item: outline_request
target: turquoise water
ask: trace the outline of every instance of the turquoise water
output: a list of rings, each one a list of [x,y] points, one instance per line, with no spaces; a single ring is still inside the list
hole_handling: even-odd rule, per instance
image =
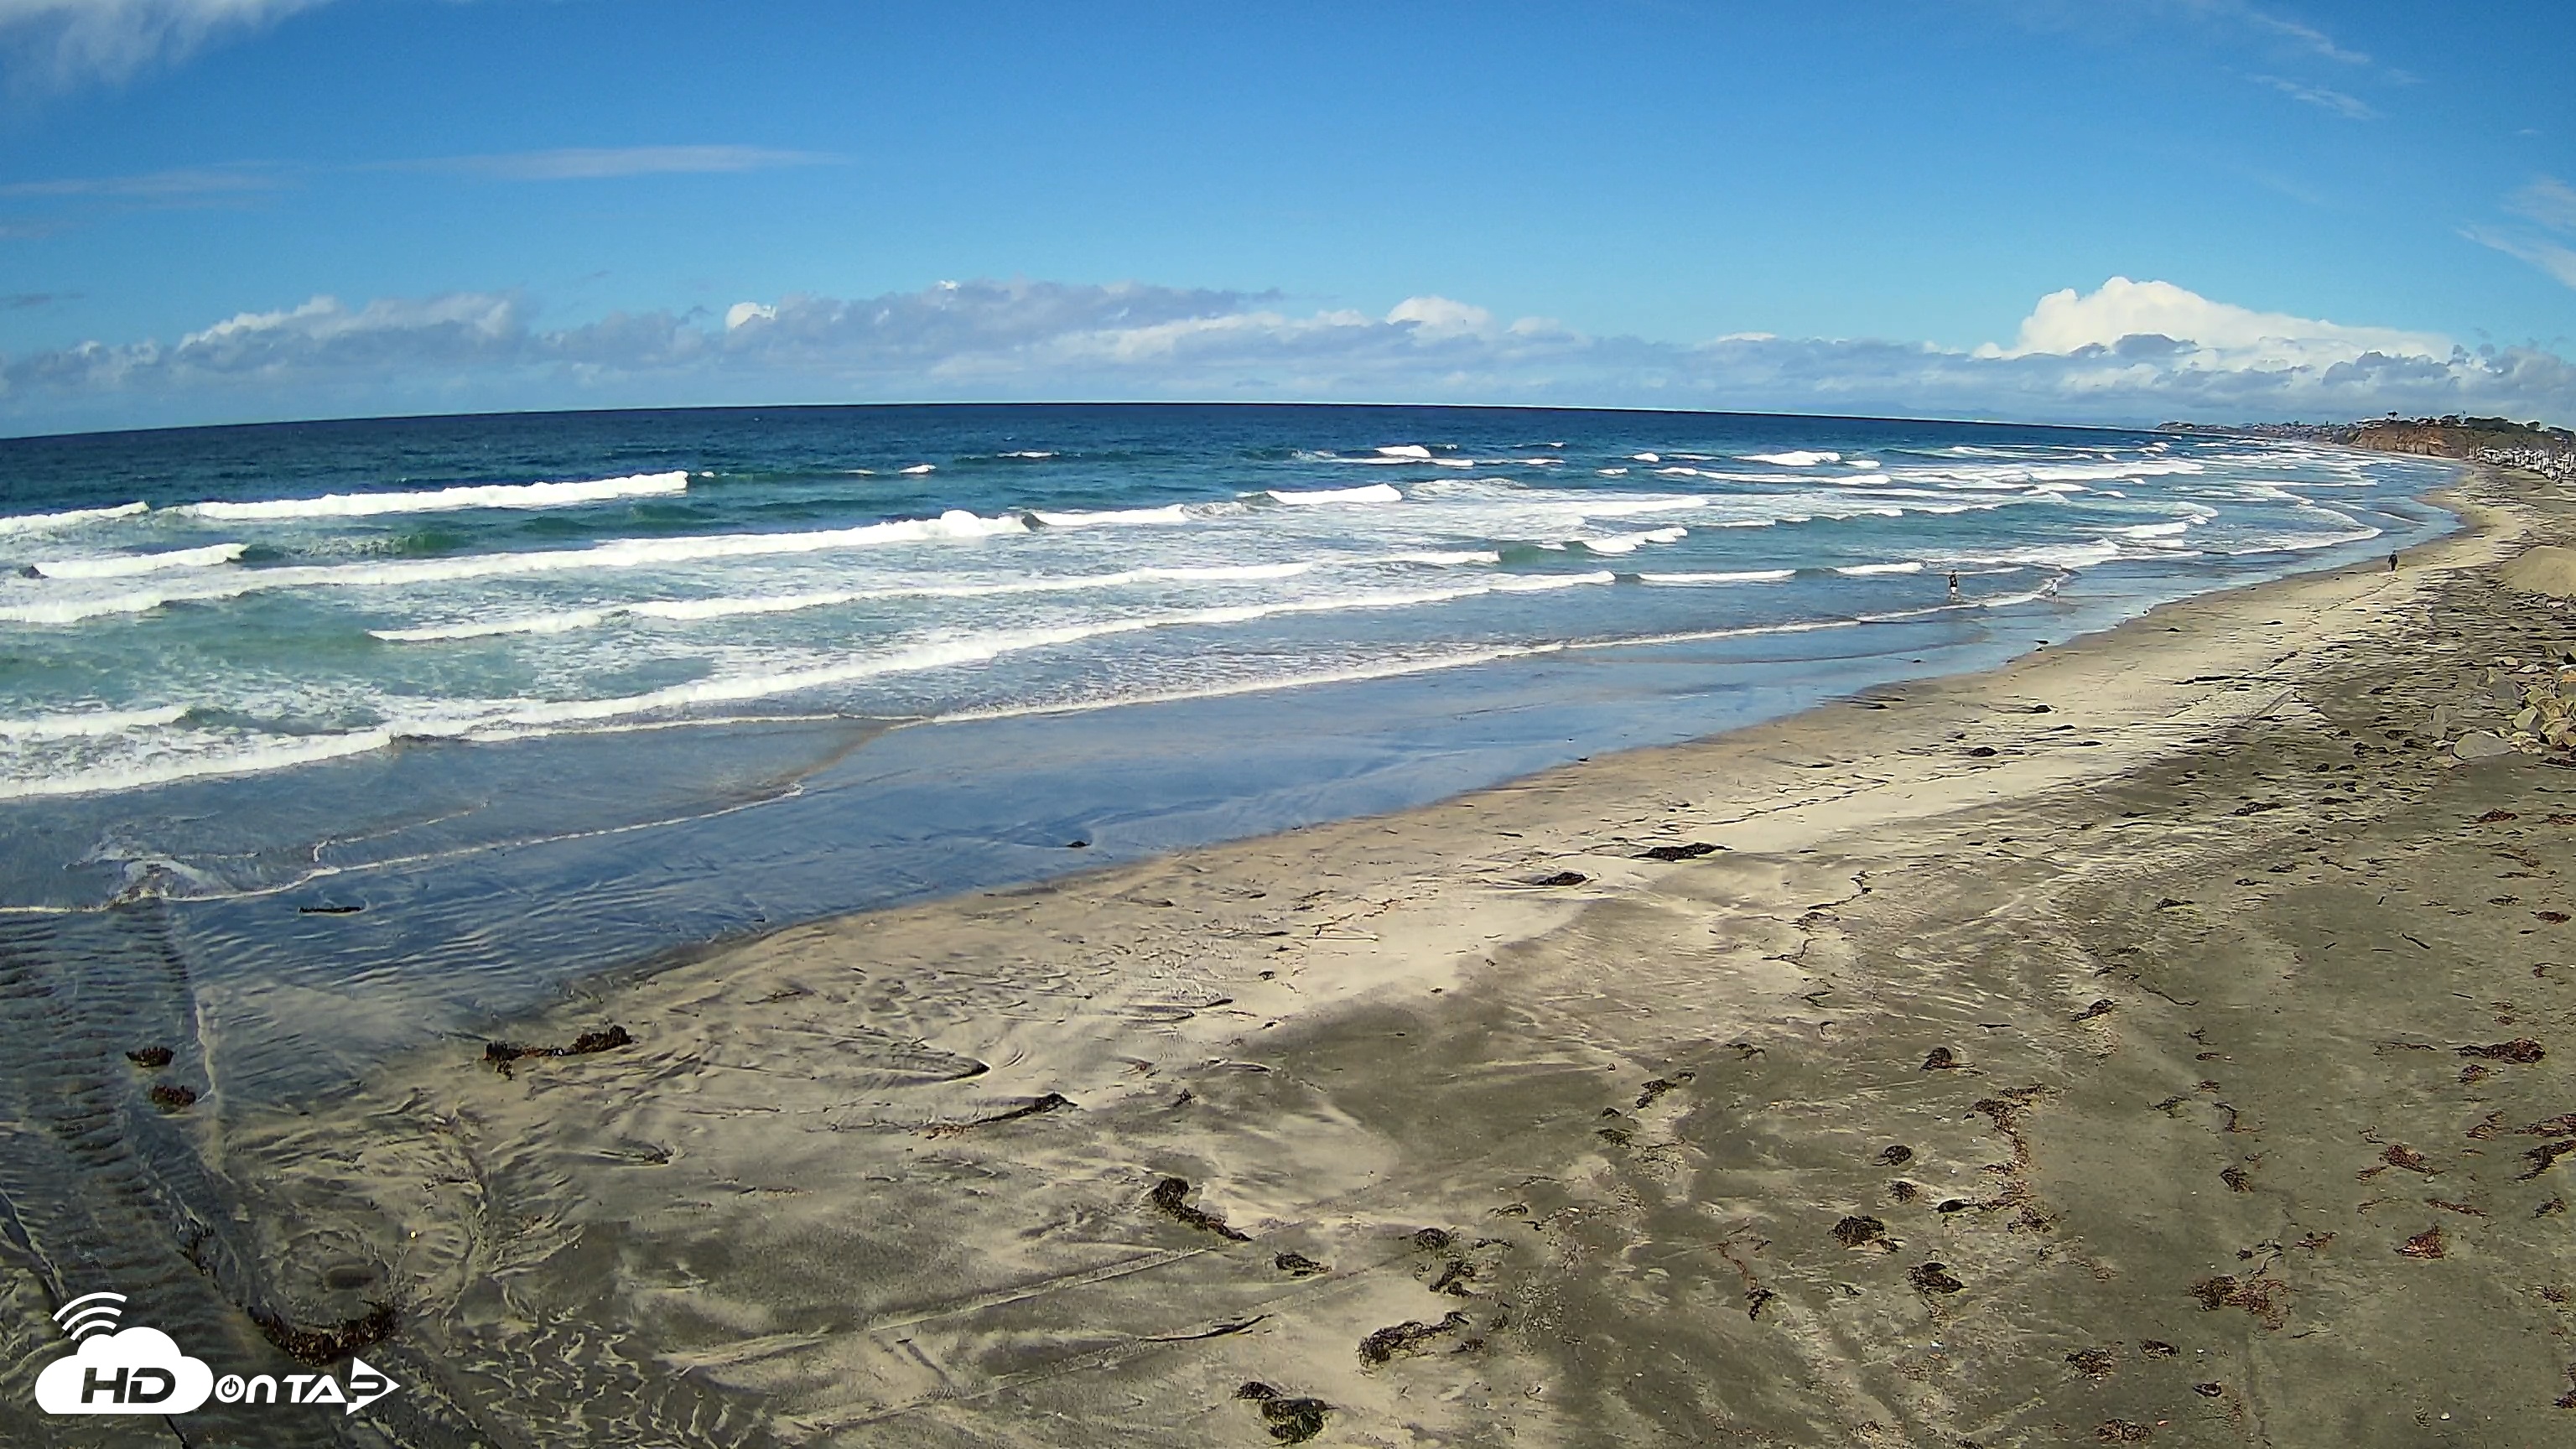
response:
[[[1999,610],[2039,608],[2079,581],[2163,579],[2182,592],[2421,530],[2412,499],[2436,468],[2288,446],[2049,429],[1696,415],[1330,408],[1031,407],[792,410],[494,417],[214,430],[0,443],[0,800],[127,791],[170,781],[269,772],[433,741],[492,742],[728,720],[828,715],[915,722],[1106,706],[1464,668],[1560,647],[1757,631],[1824,636],[1875,620],[1947,625]]]
[[[2190,593],[2389,552],[2450,526],[2422,497],[2446,465],[2213,437],[1865,420],[1465,409],[1121,406],[743,410],[340,423],[0,442],[0,955],[57,983],[27,1000],[112,1000],[171,1024],[238,1098],[328,1091],[389,1049],[477,1031],[582,977],[753,930],[1435,799],[1599,751],[1689,739],[1890,681],[1985,667]],[[0,1011],[0,1044],[57,1029]]]

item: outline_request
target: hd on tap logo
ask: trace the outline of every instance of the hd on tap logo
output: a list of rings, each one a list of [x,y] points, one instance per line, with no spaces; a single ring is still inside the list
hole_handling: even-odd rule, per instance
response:
[[[73,1299],[54,1314],[57,1324],[77,1343],[74,1352],[42,1369],[35,1388],[38,1405],[45,1413],[71,1415],[136,1414],[179,1415],[201,1408],[210,1397],[224,1403],[342,1405],[350,1415],[400,1386],[353,1355],[345,1382],[328,1374],[254,1375],[225,1374],[219,1381],[207,1363],[184,1353],[169,1336],[149,1326],[118,1327],[127,1295],[96,1291]]]

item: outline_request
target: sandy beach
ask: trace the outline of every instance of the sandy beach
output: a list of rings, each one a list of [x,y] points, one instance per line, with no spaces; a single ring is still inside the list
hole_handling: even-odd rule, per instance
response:
[[[1600,758],[1452,801],[1010,890],[798,927],[592,987],[496,1035],[511,1045],[606,1049],[516,1056],[462,1040],[393,1061],[349,1099],[273,1117],[200,1116],[205,1158],[238,1188],[269,1311],[326,1326],[396,1303],[400,1326],[367,1356],[407,1385],[372,1412],[404,1443],[935,1446],[1234,1445],[2543,1445],[2576,1431],[2576,1255],[2568,1248],[2576,1113],[2576,774],[2521,752],[2464,761],[2463,731],[2506,727],[2493,679],[2576,658],[2576,611],[2501,580],[2505,560],[2576,534],[2568,488],[2489,471],[2459,490],[2471,528],[2402,560],[2197,598],[1985,675],[1894,689],[1704,743]]]

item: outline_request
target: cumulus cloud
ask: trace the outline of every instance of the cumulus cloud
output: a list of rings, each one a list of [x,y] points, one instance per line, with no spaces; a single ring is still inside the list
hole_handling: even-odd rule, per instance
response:
[[[57,88],[92,80],[121,81],[152,65],[179,59],[222,34],[255,28],[326,0],[0,0],[0,51],[9,57],[12,76],[22,87]]]
[[[2217,302],[2170,283],[2113,278],[2089,294],[2065,290],[2040,299],[2011,342],[1964,350],[1914,342],[1735,335],[1695,344],[1587,335],[1535,318],[1504,325],[1483,307],[1436,296],[1409,297],[1384,313],[1290,308],[1277,294],[1148,285],[967,281],[861,299],[793,295],[740,301],[718,313],[633,312],[546,328],[527,297],[493,292],[351,305],[329,298],[232,316],[170,342],[98,343],[0,359],[0,417],[15,431],[256,417],[499,408],[1050,398],[1478,402],[1860,413],[2109,422],[2359,416],[2388,410],[2576,417],[2576,366],[2541,349],[2466,350],[2437,335],[2333,323]]]
[[[1384,319],[1390,324],[1411,324],[1424,336],[1437,336],[1484,333],[1492,328],[1492,314],[1485,309],[1434,295],[1408,297],[1389,311]]]
[[[2236,369],[2331,365],[2374,352],[2396,355],[2447,356],[2454,344],[2439,335],[2343,325],[2277,313],[2265,313],[2208,299],[2172,283],[2113,277],[2088,296],[2069,289],[2044,296],[2021,326],[2016,344],[2008,351],[1991,345],[1979,350],[1986,355],[2019,357],[2037,353],[2074,354],[2089,348],[2114,348],[2137,338],[2159,338],[2191,343],[2205,365]]]

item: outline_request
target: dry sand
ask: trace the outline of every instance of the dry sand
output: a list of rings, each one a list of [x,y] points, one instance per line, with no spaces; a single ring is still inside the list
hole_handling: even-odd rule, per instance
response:
[[[324,1324],[392,1293],[404,1323],[370,1358],[411,1386],[373,1412],[402,1443],[935,1446],[1318,1445],[2533,1445],[2576,1441],[2576,1253],[2570,1250],[2576,1111],[2576,773],[2524,754],[2459,764],[2436,741],[2500,719],[2484,669],[2576,650],[2576,611],[2501,584],[2499,560],[2571,531],[2566,490],[2494,473],[2465,485],[2478,529],[2384,566],[2197,599],[1989,675],[1894,690],[1712,741],[1595,760],[1422,810],[1319,827],[1047,884],[797,928],[590,991],[507,1035],[550,1044],[614,1022],[633,1045],[492,1067],[461,1042],[397,1062],[343,1104],[206,1130],[290,1314]]]

